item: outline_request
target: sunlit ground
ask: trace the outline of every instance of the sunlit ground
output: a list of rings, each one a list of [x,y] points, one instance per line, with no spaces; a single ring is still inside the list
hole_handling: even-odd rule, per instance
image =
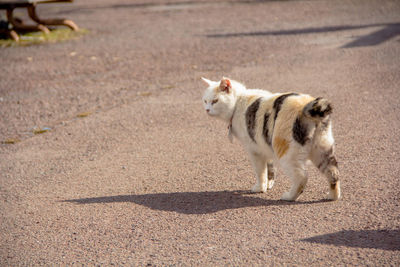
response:
[[[46,34],[42,32],[35,32],[19,33],[20,40],[17,42],[11,39],[6,36],[0,36],[0,47],[21,46],[25,46],[46,43],[52,43],[64,41],[78,38],[85,34],[87,34],[89,31],[85,29],[81,29],[78,31],[73,31],[68,28],[58,28],[50,30],[50,33]],[[8,39],[2,39],[6,37]]]

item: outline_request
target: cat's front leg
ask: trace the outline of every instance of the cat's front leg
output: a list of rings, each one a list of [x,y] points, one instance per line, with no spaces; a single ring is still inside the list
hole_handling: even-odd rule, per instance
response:
[[[274,184],[275,178],[275,174],[276,170],[273,164],[273,161],[268,161],[267,164],[267,174],[268,172],[267,181],[267,188],[268,190],[272,189],[272,188]]]
[[[267,163],[266,158],[256,153],[251,152],[250,154],[250,158],[254,169],[256,173],[256,177],[257,179],[255,184],[252,188],[251,191],[255,193],[266,192],[269,186],[268,181],[267,183],[266,171]]]

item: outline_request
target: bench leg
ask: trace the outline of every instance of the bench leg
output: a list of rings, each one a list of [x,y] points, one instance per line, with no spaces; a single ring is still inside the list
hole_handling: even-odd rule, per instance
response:
[[[14,18],[13,14],[14,8],[10,8],[12,9],[7,9],[7,18],[9,22],[13,25],[13,29],[18,30],[36,31],[39,30],[45,33],[46,34],[50,32],[48,28],[45,26],[41,24],[35,25],[28,25],[24,24],[21,20],[17,19]]]
[[[36,9],[36,5],[33,5],[28,7],[28,13],[32,20],[40,24],[49,25],[63,25],[68,27],[75,31],[78,31],[79,29],[78,27],[73,21],[65,19],[41,19],[37,16]]]
[[[14,30],[10,29],[4,30],[6,29],[2,29],[1,28],[0,33],[5,34],[6,34],[12,39],[17,42],[18,42],[20,38],[19,37],[19,36]]]
[[[15,41],[18,42],[20,38],[19,39],[19,35],[13,30],[10,30],[8,33],[11,38]]]

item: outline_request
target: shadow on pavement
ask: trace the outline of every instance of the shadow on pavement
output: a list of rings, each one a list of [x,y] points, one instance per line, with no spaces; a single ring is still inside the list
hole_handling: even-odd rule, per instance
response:
[[[380,44],[400,34],[400,23],[390,23],[388,24],[380,24],[358,25],[345,25],[341,26],[315,27],[300,29],[289,30],[269,31],[246,32],[238,33],[233,33],[211,34],[207,35],[207,37],[212,38],[230,38],[235,37],[258,36],[269,36],[291,35],[310,34],[332,32],[361,29],[375,27],[384,27],[381,29],[360,37],[353,41],[341,47],[344,48],[348,48],[366,46],[371,46]]]
[[[231,4],[257,4],[271,2],[277,2],[281,1],[285,2],[296,1],[300,0],[244,0],[230,1],[228,0],[224,1],[220,0],[220,1],[211,0],[205,1],[206,0],[200,1],[196,1],[190,0],[188,1],[181,1],[163,2],[155,1],[153,2],[149,1],[145,1],[138,3],[130,3],[108,4],[100,4],[97,6],[82,6],[63,10],[62,13],[66,13],[79,12],[85,9],[89,9],[87,10],[94,9],[124,9],[128,8],[133,9],[138,8],[161,7],[166,7],[167,11],[169,6],[172,8],[182,6],[184,7],[187,6],[198,6],[208,4],[216,4],[216,5],[224,3]]]
[[[59,12],[66,14],[71,13],[88,12],[100,9],[132,9],[155,8],[160,8],[161,10],[165,10],[184,9],[189,8],[193,6],[199,6],[207,4],[217,4],[230,1],[226,1],[216,2],[214,0],[204,1],[199,2],[191,0],[193,1],[183,1],[177,2],[179,1],[167,2],[163,3],[157,2],[144,1],[140,3],[130,3],[108,4],[91,5],[87,6],[81,5],[80,7],[76,7],[67,9]],[[243,2],[247,3],[246,1]]]
[[[257,194],[253,194],[248,191],[217,191],[213,192],[189,192],[163,193],[136,195],[123,195],[100,197],[75,199],[62,201],[71,203],[82,204],[107,203],[130,202],[145,206],[155,210],[170,211],[187,214],[204,214],[217,212],[222,210],[243,208],[246,207],[269,206],[297,205],[306,204],[310,204],[328,202],[328,200],[321,200],[305,202],[289,202],[278,200],[270,200],[256,197]]]
[[[370,248],[386,250],[396,251],[400,250],[400,230],[345,230],[335,233],[317,236],[300,240],[306,242],[315,243],[326,244],[338,246],[355,247],[364,248]]]

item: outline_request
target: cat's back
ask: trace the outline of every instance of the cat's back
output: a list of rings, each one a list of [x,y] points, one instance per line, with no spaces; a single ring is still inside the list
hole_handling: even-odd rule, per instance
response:
[[[238,96],[237,105],[237,111],[239,111],[239,113],[244,113],[248,109],[250,105],[254,104],[256,100],[259,104],[264,105],[272,101],[281,94],[277,93],[272,93],[268,91],[260,89],[248,89],[244,91]]]
[[[278,94],[274,93],[276,94],[270,92],[266,90],[260,89],[248,89],[243,92],[243,96],[248,96],[246,97],[252,96],[256,96],[263,97],[267,99],[276,95]]]
[[[285,112],[295,112],[301,110],[310,102],[315,99],[315,98],[307,94],[301,94],[292,92],[278,93],[271,93],[271,92],[259,89],[247,89],[239,98],[240,106],[245,109],[257,102],[259,103],[259,106],[262,110],[271,112],[274,111],[277,115],[280,111]]]
[[[249,134],[243,134],[244,139],[250,138],[248,141],[259,144],[265,142],[269,145],[271,145],[273,136],[279,136],[286,139],[291,139],[291,130],[294,122],[301,114],[306,105],[315,99],[315,98],[309,95],[289,92],[285,93],[272,93],[262,90],[252,89],[254,90],[248,90],[240,96],[237,103],[236,120],[240,129]]]

